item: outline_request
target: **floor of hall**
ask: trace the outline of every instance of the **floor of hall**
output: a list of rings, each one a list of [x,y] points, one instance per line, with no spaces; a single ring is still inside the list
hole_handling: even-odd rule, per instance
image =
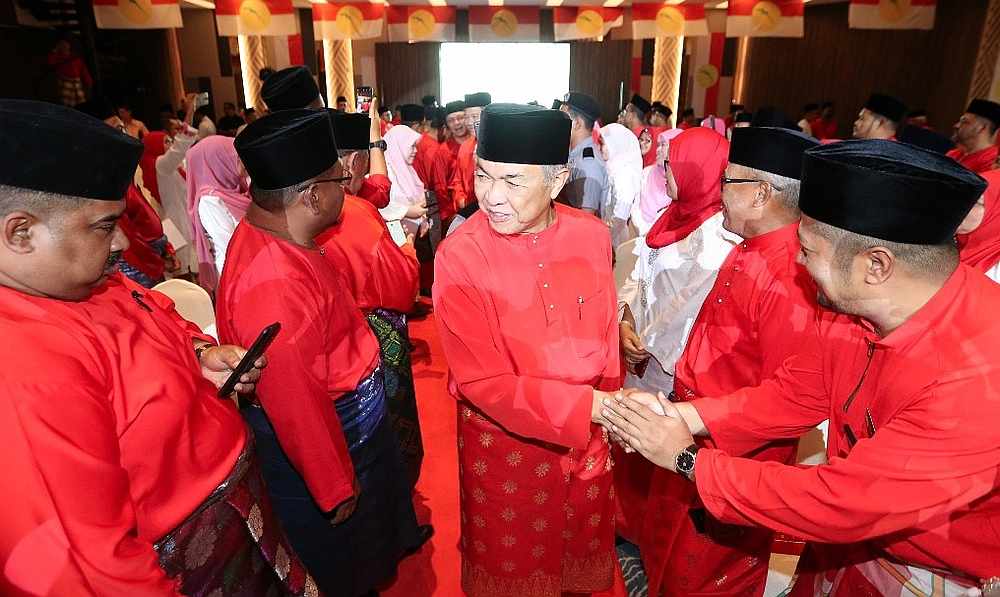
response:
[[[415,505],[420,522],[434,524],[436,534],[420,551],[401,562],[396,581],[380,594],[384,597],[459,597],[463,595],[460,586],[458,461],[456,438],[456,404],[447,391],[447,367],[437,331],[433,313],[410,321],[410,333],[414,348],[411,356],[425,453],[421,475],[416,488]],[[765,597],[777,597],[785,593],[796,559],[792,556],[776,555],[772,557]]]

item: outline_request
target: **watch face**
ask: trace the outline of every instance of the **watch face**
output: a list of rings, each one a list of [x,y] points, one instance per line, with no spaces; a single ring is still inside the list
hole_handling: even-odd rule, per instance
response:
[[[695,456],[686,450],[677,455],[676,464],[678,471],[684,474],[688,474],[693,470],[695,463]]]

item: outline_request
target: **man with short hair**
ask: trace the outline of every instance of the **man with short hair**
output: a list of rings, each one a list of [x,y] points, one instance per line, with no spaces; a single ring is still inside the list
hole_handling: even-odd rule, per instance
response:
[[[1000,431],[995,423],[1000,415],[1000,327],[994,315],[1000,303],[1000,287],[974,269],[960,264],[954,232],[987,186],[980,177],[939,154],[884,140],[857,140],[827,145],[806,151],[799,199],[803,215],[799,230],[801,260],[818,287],[817,300],[826,310],[817,321],[818,341],[803,343],[770,380],[729,394],[674,404],[646,394],[608,402],[607,423],[653,463],[686,476],[708,513],[722,523],[764,527],[808,540],[791,596],[813,596],[994,594],[1000,584],[1000,550],[995,529],[1000,525]],[[742,458],[770,441],[795,438],[829,418],[828,464],[799,467]],[[713,448],[696,445],[691,434],[712,439]]]
[[[852,136],[856,139],[878,139],[897,140],[897,133],[901,123],[906,114],[906,107],[904,103],[896,98],[885,94],[873,93],[859,112],[853,126]]]
[[[492,102],[490,94],[481,92],[465,95],[465,106],[466,128],[470,136],[459,149],[449,186],[451,200],[457,212],[465,208],[474,209],[477,203],[474,193],[474,183],[476,148],[476,135],[483,109]]]
[[[258,385],[255,402],[244,406],[241,412],[256,433],[266,480],[278,515],[295,548],[325,594],[363,596],[394,576],[399,557],[427,539],[417,525],[408,486],[387,412],[378,344],[339,275],[313,239],[339,220],[344,199],[343,184],[349,180],[338,160],[331,110],[298,109],[274,112],[251,124],[236,140],[235,147],[252,181],[252,203],[234,232],[217,295],[217,323],[220,337],[252,341],[266,325],[279,321],[283,328],[268,350],[272,370],[266,382]]]
[[[952,138],[957,147],[946,154],[977,174],[994,168],[998,157],[998,148],[996,144],[996,133],[1000,120],[1000,104],[984,99],[973,99],[966,110],[954,126]]]
[[[338,96],[336,99],[336,110],[341,113],[346,113],[348,110],[348,102],[346,96]]]
[[[439,247],[433,296],[441,338],[450,371],[450,393],[459,401],[458,426],[462,521],[462,588],[469,597],[512,595],[527,597],[559,597],[565,593],[592,593],[610,590],[618,569],[614,543],[614,507],[609,446],[600,428],[592,424],[593,408],[621,384],[611,246],[607,229],[598,219],[553,201],[566,181],[570,120],[565,114],[531,105],[496,104],[484,109],[477,154],[476,193],[480,208]]]
[[[640,129],[648,124],[648,116],[652,106],[647,100],[638,94],[634,94],[624,109],[624,115],[622,124],[631,130],[636,131]]]
[[[221,346],[176,314],[170,298],[127,281],[113,266],[128,244],[117,224],[143,145],[79,111],[41,102],[0,99],[0,329],[5,337],[0,353],[5,367],[0,389],[0,432],[4,436],[3,523],[0,527],[0,594],[13,596],[48,595],[314,595],[315,587],[282,535],[263,487],[250,436],[229,399],[216,394],[247,351],[237,346]],[[235,386],[239,393],[252,394],[265,362],[262,358]]]
[[[698,126],[698,121],[693,108],[685,108],[682,112],[680,121],[678,125],[679,129],[686,130],[693,127]]]
[[[569,179],[559,195],[559,201],[598,216],[603,203],[607,182],[607,173],[604,161],[599,157],[593,136],[593,130],[600,113],[600,106],[591,96],[577,92],[571,92],[566,95],[559,109],[570,116],[572,123],[570,135],[570,150],[568,164],[570,170]]]
[[[434,158],[438,145],[437,141],[423,132],[420,139],[417,143],[417,153],[412,165],[421,181],[427,190],[432,190],[430,177]],[[414,104],[405,104],[400,107],[400,113],[401,123],[417,132],[421,132],[425,114],[425,109],[421,106]]]
[[[127,134],[137,139],[141,139],[150,132],[143,122],[135,118],[129,105],[125,104],[121,104],[117,109],[117,113],[122,122]]]
[[[456,212],[456,207],[449,191],[449,184],[453,175],[459,151],[463,143],[473,135],[466,125],[465,106],[464,101],[454,101],[449,103],[444,107],[446,136],[435,153],[431,176],[431,188],[437,196],[442,222],[448,223],[454,216]]]
[[[234,137],[241,126],[245,124],[244,119],[239,116],[235,104],[231,102],[224,102],[224,116],[218,120],[217,126],[219,133],[226,136]]]
[[[787,358],[797,353],[805,343],[814,341],[813,328],[818,311],[815,289],[804,267],[798,263],[798,202],[803,153],[818,143],[804,134],[780,128],[753,127],[734,129],[722,194],[724,228],[744,239],[728,255],[689,333],[686,345],[675,367],[675,383],[671,389],[675,400],[688,401],[700,396],[719,396],[759,383],[773,376]],[[656,467],[652,480],[640,544],[651,595],[704,594],[742,596],[763,594],[768,566],[747,565],[747,561],[768,562],[773,534],[767,529],[738,527],[721,523],[704,511],[689,481]],[[794,464],[797,442],[783,439],[763,446],[750,456],[755,460]],[[624,321],[622,335],[633,332]]]

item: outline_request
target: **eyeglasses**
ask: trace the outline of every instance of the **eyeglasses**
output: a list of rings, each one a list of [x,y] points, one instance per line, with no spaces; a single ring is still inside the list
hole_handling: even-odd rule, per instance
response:
[[[768,184],[775,190],[781,192],[783,189],[770,184],[769,182],[757,179],[729,178],[723,175],[720,182],[723,187],[727,184],[736,184],[751,183]]]
[[[335,177],[313,180],[307,187],[303,187],[302,191],[311,186],[328,182],[335,182],[343,187],[347,183],[352,180],[352,176],[347,176]]]

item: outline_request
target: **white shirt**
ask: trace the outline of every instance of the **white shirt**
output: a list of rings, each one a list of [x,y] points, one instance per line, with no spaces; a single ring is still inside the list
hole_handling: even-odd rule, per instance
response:
[[[999,262],[993,266],[985,272],[986,276],[995,282],[1000,282],[1000,262]]]
[[[197,138],[195,129],[188,127],[187,134],[178,134],[168,150],[156,160],[156,173],[164,219],[169,219],[187,241],[187,245],[177,250],[177,256],[181,263],[183,272],[192,271],[197,272],[198,268],[194,247],[190,218],[187,208],[187,185],[185,179],[178,170],[182,165],[186,154]]]
[[[619,307],[621,311],[627,303],[635,319],[637,333],[653,357],[642,380],[629,374],[625,385],[668,392],[673,388],[674,365],[682,354],[691,329],[704,301],[714,284],[719,269],[729,253],[742,239],[722,227],[723,217],[721,211],[704,222],[684,239],[661,249],[651,249],[641,237],[633,252],[637,257],[636,265],[628,279],[619,291]]]
[[[208,239],[212,246],[212,250],[218,275],[221,279],[227,248],[238,222],[221,199],[212,195],[205,195],[199,198],[198,211],[202,226]]]

